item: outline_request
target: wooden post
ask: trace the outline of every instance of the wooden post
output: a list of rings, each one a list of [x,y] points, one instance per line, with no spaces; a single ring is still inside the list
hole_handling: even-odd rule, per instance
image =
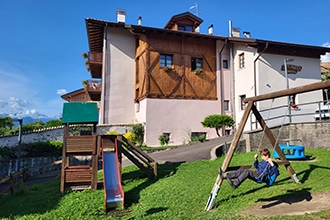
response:
[[[245,124],[248,119],[251,109],[253,105],[253,101],[249,101],[247,105],[246,109],[243,115],[237,131],[235,135],[228,151],[225,158],[221,168],[224,172],[226,171],[231,161],[233,155],[236,149],[244,129]],[[222,182],[220,175],[218,175],[214,185],[212,189],[207,203],[205,209],[206,210],[208,211],[212,209],[219,190],[221,186]]]
[[[92,176],[91,185],[91,189],[97,189],[97,178],[98,166],[98,162],[97,145],[97,136],[95,135],[93,135],[93,144],[92,149],[93,147],[92,154]]]
[[[69,124],[65,124],[64,127],[63,140],[62,157],[62,162],[61,177],[60,190],[61,194],[63,194],[65,189],[65,168],[66,170],[68,160],[66,156],[66,140],[69,134]]]

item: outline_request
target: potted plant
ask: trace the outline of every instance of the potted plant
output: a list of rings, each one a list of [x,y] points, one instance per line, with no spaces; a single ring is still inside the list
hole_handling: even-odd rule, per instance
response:
[[[84,59],[88,58],[88,55],[85,51],[84,53],[83,51],[82,56]]]
[[[172,67],[168,66],[164,66],[163,69],[165,72],[169,72],[172,71]]]
[[[202,73],[203,72],[201,68],[196,68],[194,71],[195,74],[198,75]]]

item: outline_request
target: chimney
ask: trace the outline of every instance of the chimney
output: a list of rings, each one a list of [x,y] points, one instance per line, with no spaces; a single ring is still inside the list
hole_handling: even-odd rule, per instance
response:
[[[142,24],[142,17],[140,15],[138,18],[138,25],[141,26]]]
[[[246,38],[250,38],[250,32],[245,32],[247,31],[243,32],[244,37]]]
[[[117,18],[117,22],[120,23],[125,23],[126,13],[126,11],[124,10],[118,10],[120,9],[116,10]]]
[[[232,37],[240,37],[240,28],[232,28]]]
[[[213,33],[213,24],[211,24],[208,28],[208,34],[212,35]]]

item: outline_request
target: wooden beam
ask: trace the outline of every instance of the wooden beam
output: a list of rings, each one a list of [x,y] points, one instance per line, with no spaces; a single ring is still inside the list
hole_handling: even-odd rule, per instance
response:
[[[254,105],[253,101],[248,102],[248,103],[243,115],[237,131],[230,146],[229,150],[223,163],[221,169],[224,171],[226,171],[229,165],[233,155],[236,149],[244,129],[244,127],[249,117],[252,106],[254,106]]]
[[[248,98],[244,99],[244,102],[247,103],[250,101],[255,101],[253,102],[260,101],[270,99],[287,96],[296,94],[308,92],[320,89],[329,88],[330,86],[330,80],[326,80],[328,81],[319,82],[302,86],[289,89],[282,90],[275,92],[265,94]]]

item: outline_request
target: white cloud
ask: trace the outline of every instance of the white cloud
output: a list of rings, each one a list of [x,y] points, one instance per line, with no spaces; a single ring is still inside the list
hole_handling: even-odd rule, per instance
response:
[[[59,95],[63,95],[67,93],[68,93],[66,89],[58,89],[56,93]]]
[[[326,53],[326,55],[321,56],[321,61],[324,62],[330,62],[330,53]],[[329,47],[330,49],[330,42],[327,42],[322,45],[324,47]]]

